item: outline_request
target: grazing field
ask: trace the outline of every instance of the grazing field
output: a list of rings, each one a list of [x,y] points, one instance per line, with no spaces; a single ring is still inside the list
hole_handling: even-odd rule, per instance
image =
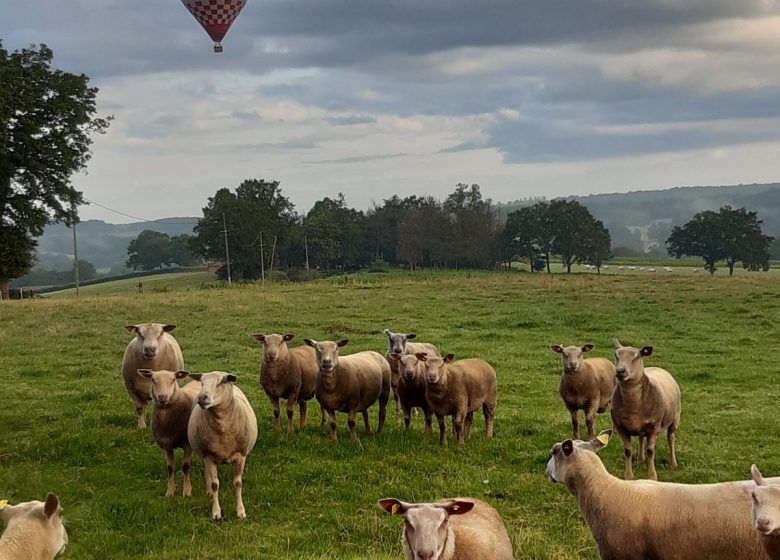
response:
[[[97,294],[0,304],[0,378],[5,391],[0,413],[0,496],[13,502],[41,498],[50,490],[60,495],[71,542],[63,558],[160,559],[231,558],[400,559],[400,520],[385,515],[374,505],[381,496],[422,502],[449,496],[472,496],[489,501],[505,518],[517,558],[562,559],[597,558],[592,538],[566,488],[548,482],[543,473],[551,445],[570,436],[570,419],[557,394],[560,358],[549,350],[550,343],[597,345],[591,355],[611,357],[610,339],[617,335],[624,344],[655,346],[655,354],[645,362],[669,369],[682,387],[683,409],[678,441],[679,469],[670,471],[665,440],[659,442],[656,463],[660,480],[692,483],[749,478],[750,463],[757,462],[766,476],[780,475],[780,417],[777,413],[777,325],[780,318],[780,284],[775,275],[743,274],[739,276],[537,275],[518,273],[422,273],[418,274],[362,275],[307,284],[197,288],[121,295]],[[483,357],[498,371],[499,391],[494,440],[484,440],[482,416],[476,414],[471,439],[464,448],[439,448],[436,437],[425,437],[420,414],[409,431],[403,433],[401,416],[389,411],[385,433],[365,436],[358,421],[359,446],[348,441],[345,415],[339,415],[339,441],[333,445],[319,426],[316,406],[310,408],[309,427],[293,437],[272,432],[271,406],[257,384],[259,349],[249,333],[294,332],[296,340],[350,338],[344,353],[369,349],[385,351],[384,328],[415,333],[458,357]],[[188,370],[199,372],[221,370],[236,373],[257,414],[261,433],[244,475],[244,497],[248,518],[237,522],[228,466],[220,468],[223,522],[211,522],[199,459],[194,460],[192,498],[181,498],[181,474],[177,476],[177,497],[165,498],[165,462],[148,431],[136,431],[134,413],[119,376],[122,353],[130,337],[123,325],[150,321],[175,323]],[[622,449],[617,439],[601,455],[611,473],[622,475]],[[597,430],[609,427],[608,415],[597,418]]]

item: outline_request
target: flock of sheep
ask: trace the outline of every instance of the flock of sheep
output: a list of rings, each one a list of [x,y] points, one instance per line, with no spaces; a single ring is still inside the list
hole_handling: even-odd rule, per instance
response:
[[[672,468],[676,466],[675,435],[680,423],[681,391],[668,370],[643,365],[653,347],[636,348],[623,346],[615,339],[615,363],[603,358],[584,358],[594,345],[550,347],[561,356],[562,370],[559,393],[571,416],[573,438],[553,445],[546,472],[550,481],[564,484],[575,498],[580,511],[592,533],[601,559],[780,559],[780,478],[765,479],[753,464],[752,480],[696,485],[657,482],[654,458],[657,438],[666,430]],[[432,344],[411,342],[415,335],[385,331],[389,347],[385,355],[370,351],[339,355],[348,341],[305,341],[305,345],[289,347],[293,334],[252,334],[263,345],[259,382],[273,405],[274,429],[281,431],[280,400],[286,400],[287,432],[292,435],[294,408],[298,404],[300,429],[306,425],[308,401],[315,397],[321,410],[321,426],[329,419],[331,440],[337,437],[336,412],[347,413],[350,438],[357,442],[356,415],[362,415],[366,433],[371,431],[368,410],[378,402],[378,431],[382,430],[392,389],[397,414],[402,411],[408,429],[414,409],[422,411],[426,432],[432,432],[432,416],[438,419],[440,445],[446,445],[445,417],[452,417],[452,429],[459,446],[468,438],[474,413],[482,409],[487,439],[492,437],[497,393],[496,372],[486,361],[477,358],[454,361],[452,353],[442,356]],[[184,370],[182,351],[171,333],[176,326],[149,323],[125,327],[134,335],[123,354],[122,375],[126,389],[135,406],[138,428],[146,428],[146,402],[154,401],[151,426],[154,440],[164,450],[167,464],[167,497],[176,493],[174,448],[183,448],[183,496],[191,496],[190,464],[193,452],[202,458],[206,492],[212,498],[211,519],[220,519],[218,464],[232,463],[237,518],[247,517],[241,496],[244,465],[258,438],[257,418],[250,403],[236,383],[236,376],[226,372],[190,373]],[[392,497],[378,501],[382,511],[403,517],[402,547],[407,560],[508,560],[513,558],[511,543],[501,516],[487,502],[460,496],[431,503],[408,503]],[[64,549],[67,539],[57,495],[49,494],[46,500],[11,505],[0,500],[0,517],[7,527],[0,540],[0,560],[51,559]],[[597,454],[609,441],[614,429],[624,443],[625,481],[609,474]],[[638,437],[639,461],[647,460],[649,481],[633,481],[631,437]],[[613,428],[594,436],[595,417],[610,408]],[[578,411],[583,410],[589,440],[579,440]],[[193,381],[179,385],[187,376]]]

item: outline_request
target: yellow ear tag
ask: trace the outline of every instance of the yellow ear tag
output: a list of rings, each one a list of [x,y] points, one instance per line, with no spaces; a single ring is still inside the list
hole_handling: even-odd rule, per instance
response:
[[[599,434],[596,439],[605,446],[609,443],[610,436],[606,434]]]
[[[0,510],[1,510],[8,504],[8,500],[0,500]]]
[[[400,508],[399,504],[395,503],[394,503],[391,508],[391,515],[395,515],[398,511]]]

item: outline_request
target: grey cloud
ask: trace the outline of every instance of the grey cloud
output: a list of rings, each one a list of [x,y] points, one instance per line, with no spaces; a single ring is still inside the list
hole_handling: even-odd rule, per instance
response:
[[[325,118],[325,121],[336,126],[344,126],[375,123],[377,118],[366,115],[348,115],[350,116],[332,117]]]
[[[404,153],[397,153],[393,154],[382,154],[362,156],[358,156],[327,160],[311,161],[304,161],[305,164],[344,164],[361,163],[378,160],[383,160],[399,158],[408,156],[410,154]]]

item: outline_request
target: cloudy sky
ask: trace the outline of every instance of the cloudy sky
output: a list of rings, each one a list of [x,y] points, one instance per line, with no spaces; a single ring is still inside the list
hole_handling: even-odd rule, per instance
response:
[[[457,182],[479,183],[485,195],[499,202],[525,197],[611,192],[684,186],[780,181],[780,2],[767,0],[249,0],[224,42],[224,54],[212,54],[210,39],[178,0],[1,0],[0,39],[8,50],[42,42],[53,48],[57,67],[87,74],[100,89],[99,112],[116,116],[108,134],[96,139],[88,173],[74,181],[89,199],[138,217],[195,216],[218,187],[233,187],[246,178],[280,179],[285,194],[305,213],[318,198],[344,192],[350,204],[362,209],[395,193],[446,196]],[[82,217],[120,222],[133,221],[93,205],[82,209]]]

